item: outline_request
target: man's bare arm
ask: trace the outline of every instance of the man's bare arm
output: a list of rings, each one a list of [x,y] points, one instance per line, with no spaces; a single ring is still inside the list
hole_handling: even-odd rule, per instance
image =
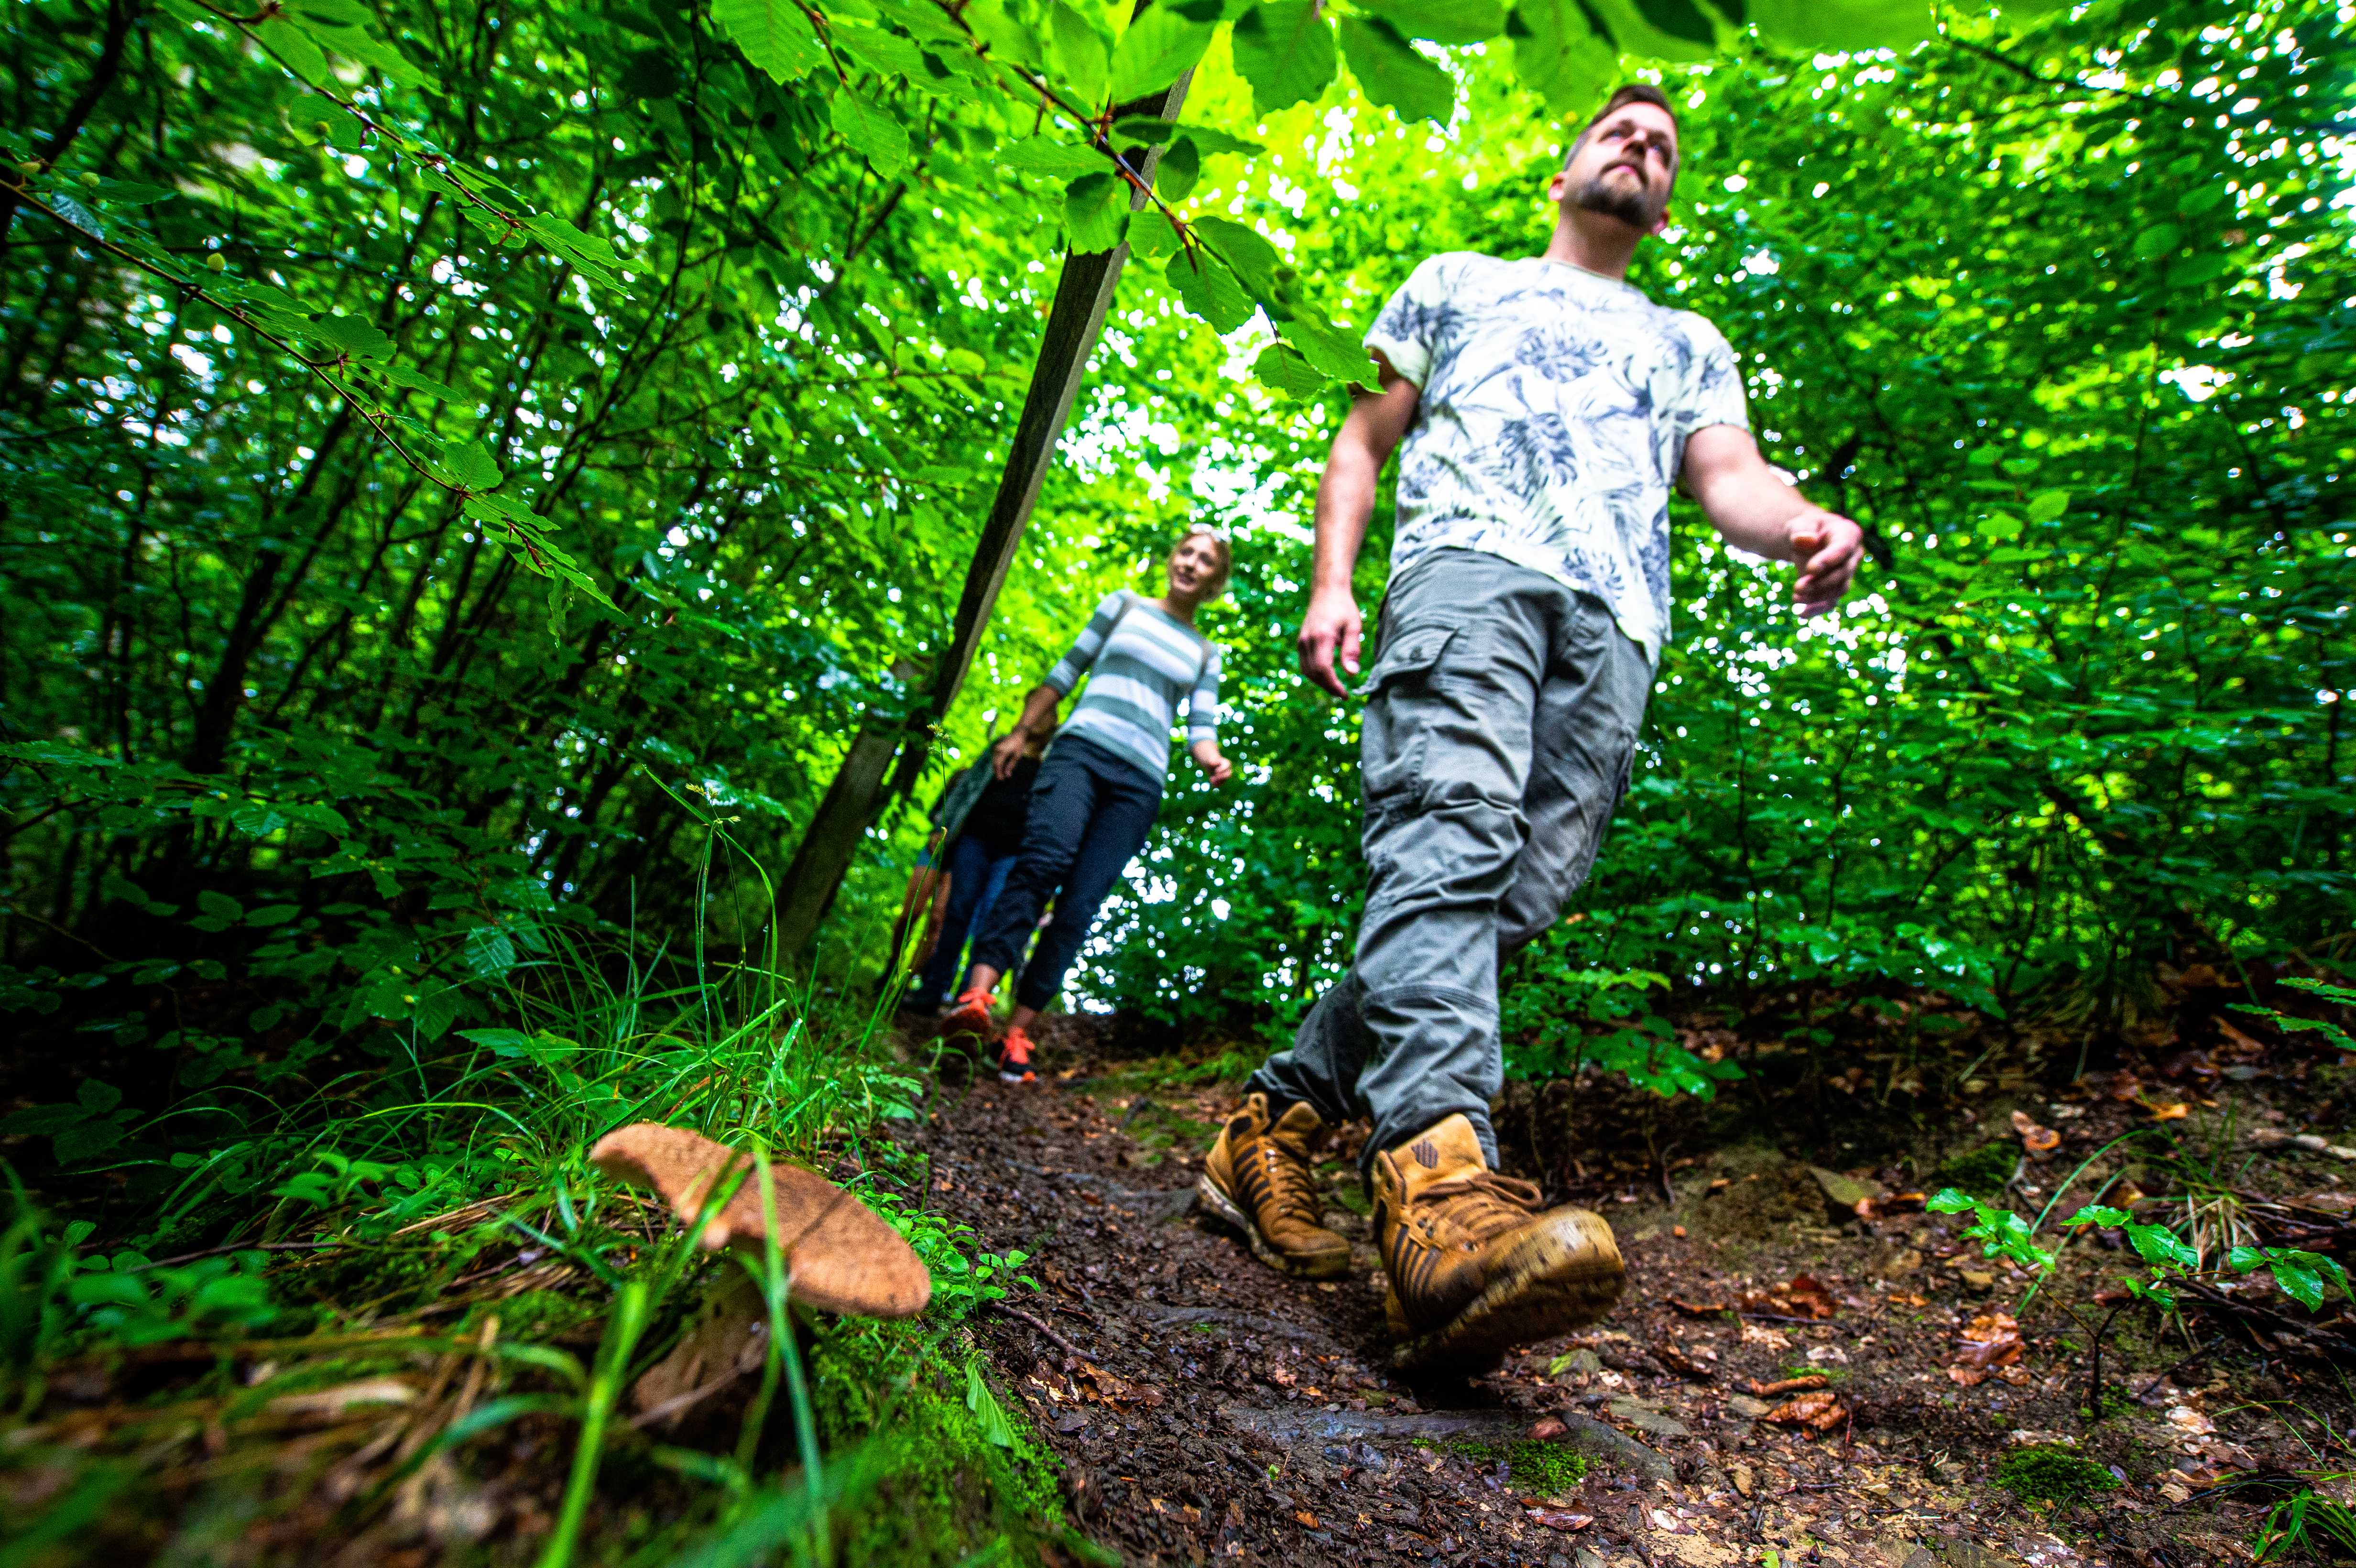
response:
[[[1719,533],[1732,545],[1753,553],[1799,564],[1793,601],[1803,619],[1832,611],[1846,593],[1862,556],[1863,531],[1852,521],[1812,504],[1763,461],[1750,433],[1731,425],[1716,425],[1696,432],[1686,446],[1681,480]]]
[[[997,742],[991,752],[993,776],[1002,780],[1009,778],[1023,754],[1030,736],[1044,731],[1052,722],[1065,694],[1044,682],[1027,692],[1024,707],[1012,730]]]
[[[1312,682],[1339,696],[1347,694],[1334,664],[1354,677],[1359,671],[1364,626],[1352,587],[1355,566],[1373,510],[1382,465],[1405,435],[1419,402],[1419,388],[1399,375],[1377,351],[1381,391],[1357,396],[1332,446],[1319,489],[1315,511],[1315,540],[1311,598],[1297,641],[1301,671]]]

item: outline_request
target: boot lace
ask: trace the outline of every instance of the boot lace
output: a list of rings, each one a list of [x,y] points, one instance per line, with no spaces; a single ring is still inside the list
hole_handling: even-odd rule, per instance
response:
[[[1312,1175],[1304,1157],[1295,1157],[1272,1138],[1263,1138],[1252,1154],[1268,1176],[1270,1189],[1280,1213],[1315,1225],[1322,1221],[1323,1208],[1316,1194]]]
[[[1477,1170],[1430,1184],[1419,1194],[1414,1207],[1423,1211],[1446,1206],[1445,1222],[1450,1229],[1460,1232],[1463,1241],[1477,1244],[1521,1224],[1541,1210],[1542,1192],[1535,1183],[1484,1170]],[[1429,1235],[1435,1228],[1431,1221],[1439,1216],[1426,1214],[1423,1227]]]

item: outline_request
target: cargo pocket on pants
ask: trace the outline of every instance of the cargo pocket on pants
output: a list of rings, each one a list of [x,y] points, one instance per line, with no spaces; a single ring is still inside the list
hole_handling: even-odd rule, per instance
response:
[[[1430,676],[1461,628],[1455,625],[1426,624],[1400,628],[1387,637],[1361,692],[1367,701],[1362,726],[1362,797],[1370,809],[1415,791],[1420,784],[1429,741],[1429,726],[1419,710],[1429,701]]]

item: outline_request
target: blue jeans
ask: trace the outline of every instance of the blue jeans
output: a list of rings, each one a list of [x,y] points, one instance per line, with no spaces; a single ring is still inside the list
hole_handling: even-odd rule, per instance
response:
[[[1128,863],[1144,845],[1160,805],[1162,785],[1137,767],[1077,734],[1058,739],[1033,783],[1021,855],[986,923],[980,923],[971,962],[1008,974],[1023,960],[1023,947],[1050,896],[1055,900],[1053,918],[1021,972],[1013,995],[1018,1005],[1044,1010],[1057,996],[1101,905]]]
[[[995,853],[970,836],[958,837],[948,849],[945,868],[949,879],[949,890],[935,952],[911,986],[910,1004],[930,1008],[949,997],[963,974],[961,962],[969,932],[981,927],[1019,858],[1015,852]]]

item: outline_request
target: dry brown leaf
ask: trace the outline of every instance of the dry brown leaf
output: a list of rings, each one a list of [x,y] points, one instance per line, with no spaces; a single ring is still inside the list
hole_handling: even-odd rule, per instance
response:
[[[1822,1389],[1828,1386],[1829,1379],[1823,1375],[1804,1375],[1764,1383],[1753,1379],[1747,1385],[1754,1395],[1763,1397],[1776,1394]]]
[[[1791,1349],[1791,1341],[1788,1336],[1778,1330],[1772,1329],[1757,1324],[1746,1323],[1741,1326],[1740,1338],[1741,1343],[1748,1346],[1779,1351]]]
[[[1528,1435],[1529,1439],[1536,1441],[1547,1441],[1564,1436],[1568,1430],[1566,1424],[1557,1417],[1549,1415],[1542,1418],[1535,1424]]]
[[[1802,1394],[1769,1412],[1759,1419],[1771,1424],[1800,1424],[1822,1433],[1839,1424],[1848,1413],[1837,1404],[1837,1396],[1829,1392],[1817,1392]]]
[[[1676,1310],[1687,1315],[1700,1317],[1714,1317],[1737,1309],[1731,1303],[1708,1303],[1690,1302],[1676,1296],[1670,1296],[1667,1303]]]
[[[2158,1103],[2147,1101],[2143,1103],[2144,1109],[2157,1121],[2167,1121],[2185,1118],[2189,1114],[2189,1106],[2184,1102]]]
[[[1804,1273],[1782,1285],[1747,1291],[1741,1295],[1739,1304],[1740,1310],[1790,1317],[1821,1319],[1835,1317],[1837,1307],[1827,1288]]]
[[[1959,1331],[1959,1346],[1947,1370],[1950,1377],[1961,1386],[1973,1387],[1998,1368],[2013,1367],[2020,1362],[2026,1350],[2016,1321],[2010,1315],[1998,1310],[1976,1317]]]
[[[1315,1530],[1319,1528],[1318,1520],[1308,1510],[1296,1510],[1294,1519],[1305,1529]]]
[[[1593,1516],[1568,1510],[1543,1509],[1530,1509],[1527,1515],[1534,1522],[1559,1531],[1573,1532],[1585,1529],[1593,1522]]]
[[[1886,1299],[1890,1305],[1914,1307],[1919,1307],[1928,1305],[1928,1299],[1920,1294],[1903,1294],[1892,1293]]]
[[[2060,1146],[2061,1135],[2055,1130],[2040,1125],[2024,1113],[2015,1110],[2011,1118],[2013,1126],[2021,1138],[2025,1149],[2031,1154],[2046,1154]]]
[[[1699,1381],[1709,1381],[1714,1375],[1711,1371],[1666,1342],[1656,1342],[1650,1347],[1652,1355],[1664,1366],[1684,1377]]]

